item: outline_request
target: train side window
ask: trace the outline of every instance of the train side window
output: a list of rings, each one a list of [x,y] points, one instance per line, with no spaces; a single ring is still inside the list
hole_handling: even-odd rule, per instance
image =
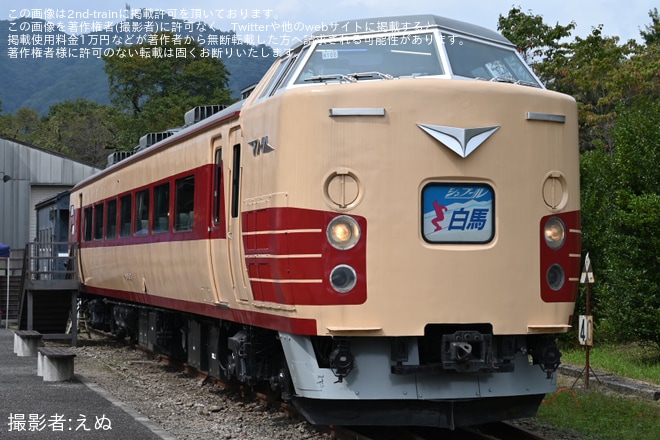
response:
[[[92,230],[93,211],[92,207],[88,207],[84,209],[84,232],[83,237],[84,241],[91,241],[92,237],[92,233],[93,229]]]
[[[291,61],[287,67],[286,71],[284,72],[280,81],[276,85],[272,94],[276,93],[287,85],[292,75],[297,69],[299,62],[303,57],[309,47],[307,44],[306,46],[297,53],[293,55]]]
[[[176,180],[175,185],[175,210],[174,215],[175,227],[175,231],[185,231],[192,230],[194,225],[194,199],[195,179],[194,175],[192,175]]]
[[[97,204],[94,208],[94,239],[99,240],[103,238],[104,220],[104,206],[101,202],[101,204]]]
[[[231,212],[232,218],[237,218],[239,210],[240,182],[240,144],[236,144],[233,148],[233,157],[232,180],[232,201]]]
[[[122,196],[120,200],[120,226],[121,224],[120,235],[122,237],[127,237],[131,235],[132,213],[132,201],[131,196],[130,194]]]
[[[224,185],[223,180],[223,172],[222,149],[216,150],[215,159],[214,185],[213,204],[213,224],[217,226],[221,223],[223,200],[223,189]]]
[[[117,199],[107,201],[106,220],[106,238],[111,239],[116,238],[117,234]]]
[[[259,97],[259,99],[264,98],[262,97],[268,96],[273,89],[274,84],[279,80],[282,74],[283,69],[288,65],[290,59],[284,59],[278,65],[276,70],[268,84],[263,90],[263,91]]]
[[[148,233],[149,223],[149,203],[150,205],[149,189],[136,192],[135,198],[135,235],[145,235]]]
[[[169,207],[170,183],[165,183],[154,187],[154,195],[153,220],[152,229],[154,233],[167,232],[169,229]]]

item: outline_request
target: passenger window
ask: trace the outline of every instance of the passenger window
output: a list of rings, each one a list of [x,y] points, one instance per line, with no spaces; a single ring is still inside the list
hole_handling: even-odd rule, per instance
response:
[[[127,237],[131,235],[132,211],[132,201],[131,196],[130,194],[122,196],[120,200],[120,223],[121,227],[120,234],[121,237]]]
[[[194,225],[194,192],[195,180],[194,175],[176,180],[175,187],[175,231],[183,231],[192,230]]]
[[[103,238],[103,234],[104,206],[103,204],[97,204],[94,209],[94,239],[99,240]]]
[[[115,238],[117,235],[117,227],[116,229],[117,221],[117,200],[115,199],[107,202],[106,225],[106,238],[111,239]]]
[[[135,228],[135,235],[145,235],[148,233],[149,223],[149,190],[148,189],[136,192],[135,205],[135,221],[136,219]]]
[[[167,183],[154,187],[154,211],[152,228],[154,233],[167,232],[169,229],[169,190],[170,184],[168,183]]]
[[[88,207],[84,209],[84,233],[83,235],[84,241],[91,241],[92,237],[92,228],[93,212],[92,207]]]

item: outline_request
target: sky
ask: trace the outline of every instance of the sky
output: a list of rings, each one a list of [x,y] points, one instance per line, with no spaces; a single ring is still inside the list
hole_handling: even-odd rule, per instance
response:
[[[52,9],[64,12],[65,18],[53,21],[78,22],[85,20],[84,14],[104,13],[125,11],[128,4],[134,11],[141,8],[169,10],[175,18],[185,18],[181,15],[184,10],[189,14],[196,10],[202,11],[208,16],[202,20],[223,31],[233,30],[238,34],[250,32],[251,26],[266,25],[271,34],[277,33],[278,40],[270,40],[276,44],[286,44],[287,39],[282,38],[283,29],[291,27],[291,34],[301,38],[311,33],[311,27],[348,19],[429,13],[468,22],[497,31],[498,15],[506,15],[513,5],[518,6],[524,11],[543,16],[545,23],[553,26],[558,23],[564,26],[574,20],[578,27],[571,35],[584,37],[590,34],[593,27],[603,24],[603,34],[607,36],[619,36],[622,42],[632,38],[642,42],[639,31],[651,22],[647,12],[658,5],[656,0],[484,0],[325,0],[321,1],[301,0],[94,0],[3,0],[0,10],[0,19],[9,19],[37,11]],[[236,12],[236,18],[229,18],[230,11]]]

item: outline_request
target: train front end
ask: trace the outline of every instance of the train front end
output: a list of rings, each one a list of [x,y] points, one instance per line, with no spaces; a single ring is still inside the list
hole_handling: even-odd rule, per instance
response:
[[[243,200],[254,200],[253,209],[246,205],[243,229],[247,266],[255,301],[280,304],[316,322],[316,335],[280,333],[299,407],[315,423],[458,426],[534,415],[543,395],[556,389],[555,374],[560,356],[554,338],[570,328],[580,269],[579,181],[576,106],[573,98],[545,90],[508,41],[484,29],[432,15],[395,20],[345,22],[335,31],[295,51],[275,71],[270,81],[256,90],[250,106],[243,111],[247,139],[255,138],[254,153],[243,165],[260,171],[244,184]],[[277,251],[257,242],[267,232],[278,232]],[[277,209],[257,205],[271,193],[283,201]],[[281,269],[265,273],[268,257]]]

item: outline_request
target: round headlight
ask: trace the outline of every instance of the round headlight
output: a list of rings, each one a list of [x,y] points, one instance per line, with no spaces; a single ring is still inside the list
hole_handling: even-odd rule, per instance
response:
[[[329,243],[336,249],[344,250],[352,248],[359,242],[361,234],[360,227],[356,220],[349,216],[343,215],[334,218],[329,224],[326,232]]]
[[[560,218],[556,217],[551,217],[546,223],[544,229],[544,233],[546,244],[552,249],[558,249],[564,244],[566,237],[566,228],[564,222]]]
[[[347,265],[337,265],[332,271],[330,275],[330,281],[332,286],[337,292],[342,293],[346,293],[353,289],[357,282],[357,276],[355,270],[351,267]]]
[[[557,264],[553,264],[548,270],[546,276],[547,282],[551,289],[556,290],[554,291],[560,290],[563,286],[565,281],[565,277],[563,268]]]

